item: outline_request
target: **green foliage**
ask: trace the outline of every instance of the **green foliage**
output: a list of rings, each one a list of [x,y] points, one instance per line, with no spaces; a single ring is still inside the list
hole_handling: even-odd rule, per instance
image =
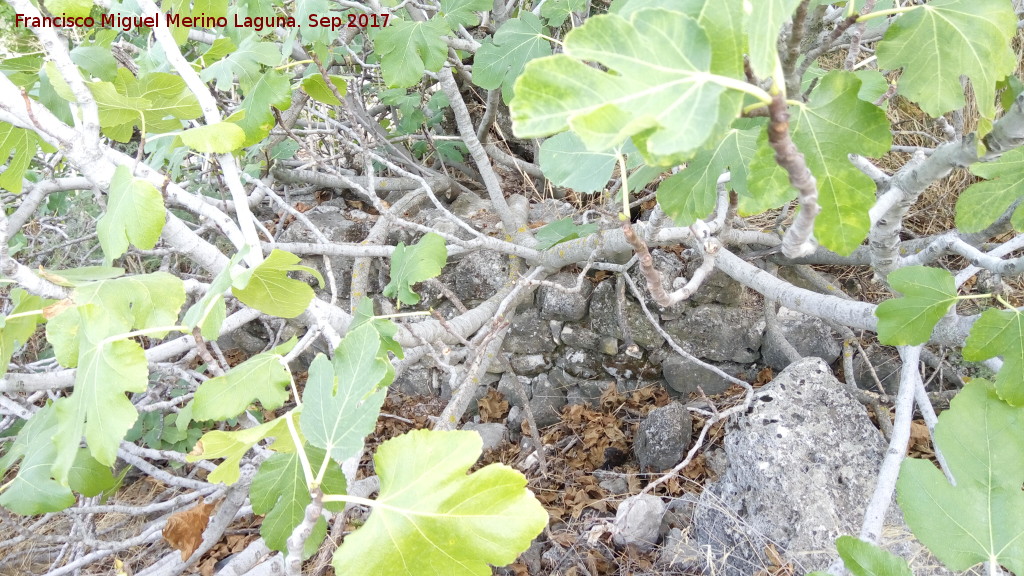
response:
[[[374,44],[380,55],[382,71],[385,83],[390,87],[408,87],[418,83],[422,77],[424,69],[434,72],[439,70],[447,58],[448,48],[442,37],[450,31],[444,19],[437,18],[423,22],[413,22],[392,17],[391,23],[373,34]]]
[[[706,32],[695,20],[679,12],[649,8],[633,13],[629,20],[613,14],[595,16],[566,36],[564,53],[531,61],[515,84],[515,96],[510,105],[515,131],[521,137],[541,137],[572,127],[590,151],[604,151],[621,144],[628,138],[643,134],[643,145],[637,145],[644,156],[667,156],[691,152],[702,146],[716,125],[724,78],[710,74],[712,52]],[[606,67],[607,73],[592,67],[584,61],[595,61]]]
[[[875,186],[873,181],[849,162],[848,154],[855,153],[870,157],[882,156],[890,149],[892,140],[889,124],[883,110],[858,98],[861,82],[854,74],[846,72],[831,72],[824,77],[806,105],[801,105],[792,110],[790,124],[793,141],[805,156],[807,164],[817,180],[821,211],[815,222],[815,236],[823,246],[843,255],[851,253],[866,237],[870,227],[868,211],[875,202]],[[761,146],[769,146],[764,138]]]
[[[70,17],[84,17],[89,15],[93,5],[93,0],[48,0],[45,4],[50,12],[55,15],[65,14]]]
[[[527,62],[551,54],[550,44],[542,36],[547,32],[537,16],[530,12],[523,12],[519,17],[506,21],[492,38],[484,41],[476,53],[474,61],[473,78],[474,83],[483,88],[490,89],[502,88],[502,96],[505,103],[512,100],[514,82],[522,72]],[[554,2],[547,2],[542,9],[548,8]]]
[[[730,170],[730,188],[743,196],[747,195],[747,182],[746,167],[754,155],[759,129],[753,128],[742,130],[733,128],[729,130],[723,139],[713,146],[698,152],[689,164],[687,168],[668,178],[659,185],[657,193],[660,206],[677,225],[688,226],[711,213],[718,199],[717,180],[726,170]]]
[[[302,520],[306,506],[312,501],[298,454],[279,454],[272,456],[262,463],[250,487],[251,500],[254,513],[266,515],[260,527],[260,534],[271,549],[287,552],[287,539],[293,530]],[[312,534],[304,541],[303,558],[311,557],[322,544],[327,532],[326,520],[321,516],[316,521]],[[329,466],[320,487],[327,493],[344,493],[346,483],[339,466]],[[308,446],[304,448],[313,469],[319,468],[327,456],[323,450]],[[341,503],[327,503],[324,508],[339,513],[345,506]]]
[[[603,152],[592,152],[588,150],[578,136],[572,132],[563,132],[545,140],[541,146],[540,155],[540,165],[546,177],[557,185],[573,189],[580,192],[588,193],[603,190],[607,184],[616,165],[616,155],[613,151]]]
[[[42,148],[47,154],[57,151],[44,141],[33,131],[16,127],[10,124],[0,122],[0,163],[6,164],[6,168],[0,175],[0,187],[19,195],[23,188],[23,180],[32,158],[38,148]]]
[[[491,464],[470,474],[466,473],[480,456],[482,441],[476,431],[438,432],[417,430],[381,444],[375,456],[375,466],[381,485],[376,507],[365,525],[349,536],[335,554],[333,564],[339,574],[357,570],[361,573],[403,576],[445,574],[454,576],[491,575],[489,564],[500,566],[510,563],[546,525],[547,513],[525,487],[526,479],[518,472],[502,464]]]
[[[986,181],[974,183],[961,193],[956,203],[956,225],[963,232],[968,233],[979,232],[991,225],[1016,201],[1024,195],[1024,150],[1019,148],[1009,151],[993,162],[974,164],[969,168],[974,175],[987,179]],[[1019,208],[1014,211],[1011,222],[1015,229],[1024,231],[1024,213]]]
[[[0,474],[4,474],[20,461],[18,474],[0,494],[0,505],[18,514],[29,515],[41,514],[61,510],[74,504],[75,499],[70,489],[51,478],[50,468],[58,450],[51,439],[57,430],[56,412],[51,404],[41,409],[30,418],[21,431],[14,443],[0,459]]]
[[[980,318],[972,326],[963,350],[964,358],[971,361],[979,361],[999,355],[1003,357],[1004,363],[996,377],[995,388],[1003,400],[1014,406],[1024,406],[1024,318],[1019,310],[1002,310],[990,309],[983,312]]]
[[[394,377],[394,372],[382,343],[371,323],[365,323],[347,333],[336,351],[333,363],[322,355],[318,355],[310,367],[309,376],[303,394],[304,408],[300,420],[303,432],[310,444],[326,451],[338,463],[357,454],[362,447],[364,437],[373,431],[387,388]]]
[[[322,103],[330,105],[340,105],[341,101],[339,100],[320,74],[316,73],[304,79],[302,83],[302,89],[314,99]],[[330,76],[331,83],[340,95],[344,97],[347,92],[347,82],[342,76]]]
[[[850,536],[841,536],[836,542],[838,552],[843,561],[846,568],[855,576],[913,576],[906,560],[895,556],[877,546]]]
[[[125,441],[134,442],[141,440],[151,448],[159,450],[172,450],[180,452],[187,452],[192,449],[196,442],[202,436],[202,430],[192,421],[181,429],[177,424],[180,413],[164,414],[158,411],[153,411],[140,414],[135,424],[126,434]]]
[[[586,9],[586,0],[549,0],[541,6],[540,16],[548,20],[549,25],[557,27],[562,25],[573,11],[581,11]]]
[[[315,269],[297,264],[301,259],[291,253],[275,249],[263,262],[256,267],[234,277],[232,284],[232,293],[242,302],[256,309],[268,314],[285,318],[293,318],[304,312],[314,296],[313,290],[308,284],[288,277],[287,273],[291,271],[302,271],[312,274],[323,288],[324,278]]]
[[[97,222],[97,235],[105,256],[105,263],[109,265],[126,252],[130,243],[141,249],[149,250],[154,247],[162,232],[165,221],[164,203],[160,191],[147,181],[133,177],[129,168],[125,166],[118,166],[111,181],[107,211]]]
[[[86,83],[98,106],[101,127],[104,135],[118,142],[128,142],[133,134],[133,130],[136,126],[144,133],[161,133],[181,129],[181,120],[190,120],[202,115],[196,98],[189,90],[182,79],[172,74],[155,72],[137,78],[125,68],[118,68],[115,80],[111,82],[96,81]],[[60,96],[71,103],[77,100],[68,86],[61,78],[51,62],[46,65],[55,89]]]
[[[436,234],[427,233],[415,244],[406,248],[405,243],[399,243],[392,256],[390,280],[382,292],[386,297],[397,298],[400,304],[414,305],[420,301],[420,296],[411,289],[412,285],[437,276],[445,264],[447,257],[447,250],[443,238]]]
[[[208,477],[209,482],[231,485],[240,479],[240,461],[255,444],[269,437],[275,437],[279,440],[272,446],[276,451],[283,452],[282,439],[290,437],[286,418],[291,418],[300,410],[296,409],[278,418],[254,427],[231,431],[214,430],[204,434],[187,458],[190,463],[204,459],[224,459]]]
[[[775,77],[778,83],[777,66],[779,62],[777,43],[782,24],[788,21],[796,7],[800,4],[800,0],[761,0],[753,3],[749,21],[759,23],[752,26],[748,29],[749,41],[749,55],[751,67],[756,75],[761,78]]]
[[[248,251],[247,246],[233,256],[224,270],[215,277],[206,293],[187,311],[182,320],[183,324],[191,328],[199,327],[201,331],[201,336],[208,340],[214,340],[219,336],[220,330],[226,316],[226,307],[223,294],[232,284],[232,274],[235,268]]]
[[[918,103],[922,110],[935,118],[965,105],[961,76],[969,77],[977,99],[978,109],[984,118],[992,118],[995,113],[995,83],[1015,70],[1018,61],[1009,44],[1016,31],[1017,18],[1010,3],[1000,0],[934,0],[900,16],[891,25],[877,47],[878,65],[887,69],[904,68],[899,81],[901,94]]]
[[[234,417],[242,413],[253,401],[259,401],[264,408],[273,410],[283,405],[288,396],[287,388],[291,381],[291,373],[280,361],[296,344],[298,340],[294,338],[269,351],[257,355],[234,367],[222,376],[211,378],[198,387],[192,405],[192,417],[197,420],[222,420]]]
[[[537,243],[536,249],[541,250],[546,250],[558,244],[586,236],[598,231],[598,226],[595,224],[575,225],[571,218],[566,218],[549,223],[536,231],[535,236]]]
[[[440,0],[440,4],[441,8],[440,15],[447,23],[450,30],[455,30],[460,26],[476,26],[480,21],[479,17],[473,12],[478,11],[489,11],[493,6],[492,0]]]
[[[962,571],[985,561],[1004,566],[1018,574],[1024,574],[1024,494],[1021,490],[1024,471],[1024,412],[1001,401],[991,383],[980,379],[969,382],[951,403],[950,409],[941,414],[935,429],[935,442],[943,454],[957,485],[951,485],[937,468],[927,460],[907,459],[903,463],[897,486],[899,503],[907,523],[921,542],[951,570]]]
[[[31,312],[39,311],[54,302],[28,293],[24,289],[16,288],[11,291],[10,297],[13,304],[13,308],[8,316],[0,318],[0,377],[6,372],[10,361],[14,353],[20,346],[25,344],[35,331],[38,325],[43,319],[41,314]]]
[[[893,290],[901,293],[902,297],[883,302],[876,308],[879,341],[887,345],[916,345],[925,343],[930,339],[933,328],[957,300],[957,292],[954,279],[949,272],[941,269],[919,266],[900,268],[889,275],[888,280]]]
[[[179,136],[182,142],[187,146],[199,152],[225,154],[240,149],[244,144],[246,136],[244,131],[239,125],[229,122],[220,122],[215,124],[205,125],[184,131]]]
[[[78,366],[73,394],[54,403],[58,424],[54,440],[57,444],[57,452],[53,465],[54,478],[65,484],[83,433],[93,458],[107,466],[113,465],[120,443],[137,418],[137,411],[124,392],[143,392],[148,384],[148,367],[143,349],[135,341],[109,338],[123,331],[123,326],[114,315],[94,303],[79,306],[64,313],[78,315]]]

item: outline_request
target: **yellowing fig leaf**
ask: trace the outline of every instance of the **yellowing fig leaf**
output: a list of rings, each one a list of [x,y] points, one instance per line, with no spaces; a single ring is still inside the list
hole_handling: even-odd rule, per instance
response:
[[[213,483],[235,484],[240,477],[239,465],[242,457],[257,443],[268,437],[274,437],[278,439],[271,447],[280,452],[283,439],[285,444],[290,444],[290,433],[285,418],[293,417],[298,409],[258,426],[232,431],[213,430],[204,434],[186,458],[189,463],[204,459],[210,460],[220,458],[224,459],[209,476],[208,480]]]
[[[876,308],[876,315],[879,319],[878,326],[879,341],[887,345],[916,345],[925,343],[930,339],[933,328],[956,301],[957,293],[954,279],[949,272],[941,269],[919,266],[913,266],[896,270],[887,277],[892,288],[901,293],[902,297],[883,302]]]
[[[317,270],[297,264],[301,258],[291,253],[275,249],[261,264],[236,278],[232,290],[233,294],[242,302],[264,313],[285,318],[294,318],[304,311],[314,296],[313,289],[304,282],[288,278],[287,273],[291,271],[304,271],[316,277],[322,288],[325,281]]]
[[[302,83],[302,89],[314,99],[322,103],[330,105],[340,105],[341,101],[338,99],[319,73],[317,73],[304,79]],[[347,92],[347,82],[342,76],[330,76],[331,82],[340,95],[344,97]]]
[[[291,381],[290,373],[280,360],[295,346],[297,340],[294,336],[291,340],[267,352],[261,353],[234,367],[222,376],[211,378],[198,387],[192,405],[192,415],[195,420],[220,420],[234,417],[240,414],[253,402],[258,400],[266,409],[275,409],[281,406],[288,397],[287,388]]]
[[[417,430],[381,444],[374,459],[381,486],[377,506],[364,526],[346,538],[335,554],[333,564],[338,573],[386,574],[390,576],[482,576],[491,574],[490,565],[502,566],[511,562],[526,549],[547,523],[547,513],[526,486],[526,479],[518,472],[502,464],[491,464],[470,474],[466,473],[480,456],[482,443],[479,434],[465,431],[443,432]]]
[[[207,153],[228,153],[239,149],[243,146],[245,139],[245,133],[241,127],[231,122],[221,122],[214,124],[206,125],[184,131],[179,136],[185,145],[197,151]]]

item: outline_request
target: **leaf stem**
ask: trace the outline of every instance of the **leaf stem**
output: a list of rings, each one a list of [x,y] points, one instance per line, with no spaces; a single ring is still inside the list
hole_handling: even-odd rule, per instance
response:
[[[620,215],[620,220],[630,221],[630,210],[628,178],[628,172],[625,160],[625,156],[620,152],[616,152],[616,159],[619,165],[622,182],[621,190],[622,198],[622,207],[623,211]]]
[[[172,331],[187,332],[191,330],[188,326],[178,325],[161,326],[142,329],[126,333],[112,335],[100,341],[100,346],[121,340],[124,340],[138,336],[144,336],[153,333],[168,332]]]
[[[398,313],[375,316],[372,318],[377,319],[390,319],[407,317],[420,316],[428,316],[433,313],[430,311],[412,311],[414,312]]]
[[[285,416],[287,425],[293,442],[296,448],[307,484],[312,489],[315,480],[310,463],[292,417],[295,411],[289,411]],[[326,454],[325,460],[329,458],[329,454]]]
[[[918,8],[920,6],[909,6],[911,7],[896,8],[874,12],[861,16],[857,19],[857,23],[865,22],[874,18],[883,17],[905,13]]]
[[[5,317],[5,321],[9,321],[9,320],[40,315],[42,315],[44,311],[41,309],[37,309],[39,310],[26,311],[10,315]]]

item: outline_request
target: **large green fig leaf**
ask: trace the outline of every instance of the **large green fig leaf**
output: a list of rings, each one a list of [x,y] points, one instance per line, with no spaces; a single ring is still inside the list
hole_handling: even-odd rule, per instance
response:
[[[878,66],[888,69],[904,68],[898,84],[901,94],[918,103],[923,111],[934,117],[964,107],[965,100],[961,77],[968,76],[977,99],[978,108],[983,117],[992,118],[995,113],[995,83],[1015,70],[1017,59],[1009,44],[1017,29],[1017,17],[1010,2],[1003,0],[934,0],[898,17],[889,27],[882,41],[877,44]]]
[[[141,249],[148,250],[154,247],[162,232],[166,220],[163,200],[160,191],[147,181],[133,177],[128,167],[118,166],[111,181],[107,210],[97,223],[97,235],[105,256],[105,263],[109,266],[112,261],[125,253],[130,243]]]
[[[724,84],[737,82],[711,73],[712,48],[706,32],[696,20],[680,12],[661,9],[644,9],[631,14],[629,19],[613,14],[595,16],[565,36],[564,53],[531,61],[515,84],[515,96],[510,105],[515,132],[521,137],[542,137],[572,128],[591,151],[604,151],[621,144],[631,136],[644,136],[637,146],[644,155],[667,156],[691,152],[702,146],[716,127]],[[588,65],[587,61],[600,63],[607,71]]]
[[[361,450],[365,436],[373,432],[389,384],[395,376],[386,349],[372,323],[364,323],[348,332],[336,350],[333,364],[324,356],[319,354],[310,367],[308,380],[303,393],[303,411],[300,421],[304,435],[312,445],[325,449],[332,459],[340,462],[356,454]]]
[[[465,431],[443,432],[417,430],[381,444],[375,456],[376,471],[382,481],[379,496],[368,523],[348,537],[335,554],[333,564],[339,573],[387,574],[391,576],[482,576],[491,574],[490,565],[502,566],[514,561],[547,524],[547,513],[526,487],[526,479],[518,472],[502,464],[491,464],[470,474],[466,473],[480,456],[482,443],[478,433]]]
[[[530,12],[524,12],[519,17],[506,21],[497,32],[492,39],[485,40],[474,57],[473,80],[478,86],[489,89],[502,88],[502,95],[505,102],[509,102],[513,95],[513,86],[516,79],[521,74],[526,63],[536,58],[551,55],[551,49],[547,40],[543,37],[547,32],[536,15]]]
[[[1003,402],[989,382],[979,379],[968,383],[951,403],[950,409],[941,414],[935,429],[935,442],[943,454],[957,485],[952,486],[930,460],[905,459],[897,485],[898,499],[908,525],[918,539],[950,569],[959,572],[983,562],[1004,566],[1016,574],[1024,573],[1024,493],[1021,489],[1024,471],[1024,412]]]

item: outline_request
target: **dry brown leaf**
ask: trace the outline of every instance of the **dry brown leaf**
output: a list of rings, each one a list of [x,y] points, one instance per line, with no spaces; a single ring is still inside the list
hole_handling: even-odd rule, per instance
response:
[[[162,533],[164,539],[171,547],[180,551],[184,563],[202,544],[203,539],[202,535],[208,524],[210,515],[220,501],[207,503],[201,497],[197,505],[187,510],[180,511],[170,516]]]

